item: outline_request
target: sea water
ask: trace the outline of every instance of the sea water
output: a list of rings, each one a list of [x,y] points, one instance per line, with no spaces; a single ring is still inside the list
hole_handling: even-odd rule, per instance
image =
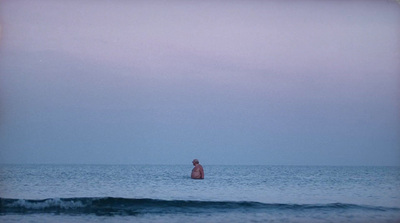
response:
[[[360,222],[400,222],[400,167],[356,167],[312,166],[231,166],[203,165],[205,172],[205,180],[190,180],[190,173],[193,166],[187,165],[0,165],[0,222]]]

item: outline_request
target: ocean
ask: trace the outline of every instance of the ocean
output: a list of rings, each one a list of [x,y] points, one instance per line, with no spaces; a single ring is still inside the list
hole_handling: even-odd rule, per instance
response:
[[[308,222],[400,222],[400,167],[354,167],[324,166],[255,166],[227,165],[203,165],[205,173],[205,180],[194,180],[190,178],[192,165],[0,165],[0,222],[173,222]]]

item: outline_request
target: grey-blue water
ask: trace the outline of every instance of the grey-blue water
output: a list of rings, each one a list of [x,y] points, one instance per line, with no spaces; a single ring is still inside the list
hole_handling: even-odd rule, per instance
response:
[[[204,165],[205,180],[190,180],[191,165],[5,165],[0,165],[0,222],[360,222],[400,222],[400,167],[322,167],[290,166],[228,166]]]

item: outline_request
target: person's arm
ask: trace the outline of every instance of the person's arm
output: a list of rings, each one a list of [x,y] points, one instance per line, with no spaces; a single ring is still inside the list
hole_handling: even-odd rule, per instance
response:
[[[202,167],[200,167],[200,178],[203,179],[204,179],[204,171]]]

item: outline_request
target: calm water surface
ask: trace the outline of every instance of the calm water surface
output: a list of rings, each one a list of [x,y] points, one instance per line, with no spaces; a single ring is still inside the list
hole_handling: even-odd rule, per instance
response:
[[[400,167],[317,167],[295,166],[230,166],[204,165],[205,173],[205,180],[190,180],[191,165],[13,165],[1,165],[0,172],[1,222],[100,222],[119,222],[123,221],[148,222],[179,222],[183,221],[208,222],[241,222],[245,221],[262,222],[398,222],[400,218]]]

